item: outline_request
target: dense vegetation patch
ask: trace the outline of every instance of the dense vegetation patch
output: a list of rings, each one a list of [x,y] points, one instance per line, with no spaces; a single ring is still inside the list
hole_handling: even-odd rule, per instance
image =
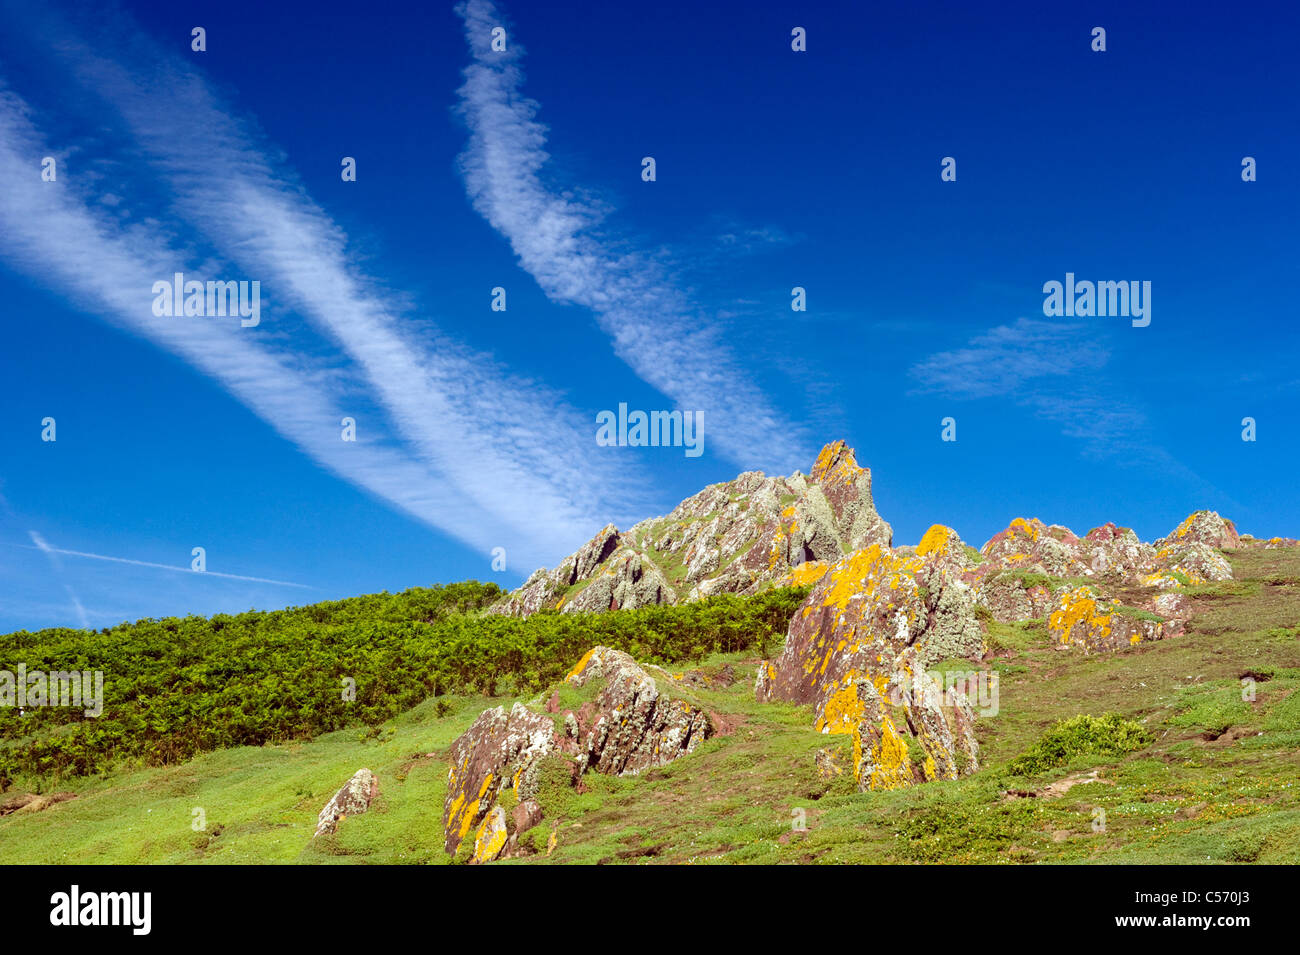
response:
[[[544,612],[522,619],[481,613],[503,593],[495,585],[471,582],[358,597],[272,612],[141,620],[101,631],[56,629],[0,635],[0,668],[104,671],[104,708],[99,718],[87,718],[80,709],[0,707],[0,792],[17,774],[75,776],[105,771],[124,759],[159,765],[179,763],[207,750],[308,738],[351,725],[378,725],[432,695],[466,692],[528,694],[558,680],[587,649],[599,643],[631,652],[638,659],[665,664],[718,652],[766,651],[783,633],[806,590],[778,589],[750,598],[722,595],[686,605],[591,614]]]
[[[1150,740],[1141,726],[1112,712],[1099,717],[1079,715],[1057,723],[1024,753],[1008,764],[1007,771],[1014,775],[1030,775],[1067,764],[1076,757],[1086,755],[1117,757],[1144,747]]]

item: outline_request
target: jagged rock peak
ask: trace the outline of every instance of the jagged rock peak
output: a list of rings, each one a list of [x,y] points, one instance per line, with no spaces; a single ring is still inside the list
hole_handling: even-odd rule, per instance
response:
[[[788,477],[769,477],[758,471],[744,472],[731,481],[711,485],[684,501],[665,516],[642,521],[623,533],[611,523],[553,570],[541,569],[493,608],[493,612],[525,616],[541,610],[594,611],[690,601],[722,592],[749,594],[770,585],[789,581],[797,567],[816,562],[828,565],[853,552],[873,545],[892,546],[892,529],[875,511],[869,469],[859,465],[852,449],[840,440],[824,446],[807,476],[797,471]]]

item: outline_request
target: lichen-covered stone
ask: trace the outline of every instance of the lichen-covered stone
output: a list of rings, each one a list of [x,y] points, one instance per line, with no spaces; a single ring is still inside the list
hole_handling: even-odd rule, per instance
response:
[[[339,789],[318,814],[318,822],[313,839],[323,834],[335,832],[340,822],[348,816],[365,813],[379,793],[378,781],[370,770],[364,768],[359,770]]]
[[[1237,547],[1244,549],[1270,549],[1287,548],[1300,546],[1300,540],[1284,537],[1275,537],[1264,539],[1256,538],[1252,535],[1239,535]]]
[[[776,583],[804,585],[845,553],[874,544],[891,545],[892,531],[874,510],[870,471],[858,465],[851,450],[840,440],[824,447],[808,476],[768,477],[759,472],[745,472],[732,481],[710,486],[682,503],[666,516],[642,521],[623,533],[610,524],[554,570],[537,570],[524,585],[493,606],[492,612],[524,616],[548,608],[569,612],[598,611],[695,600],[725,592],[747,594]]]
[[[492,861],[501,856],[510,835],[507,826],[506,814],[500,806],[496,806],[488,812],[476,835],[474,851],[471,859],[472,863],[479,864]]]
[[[535,786],[535,771],[541,760],[555,749],[554,723],[549,716],[533,712],[518,702],[508,712],[500,706],[484,711],[448,751],[449,767],[443,814],[446,852],[455,853],[460,841],[486,818],[504,787],[511,786],[521,798],[527,798]]]
[[[585,707],[577,713],[579,771],[591,770],[611,775],[632,775],[654,766],[663,765],[680,756],[691,752],[712,733],[712,725],[706,712],[684,700],[673,700],[661,695],[655,679],[626,653],[604,647],[595,647],[566,676],[566,682],[580,687],[594,679],[601,679],[604,685],[592,708]]]
[[[845,770],[838,752],[829,748],[823,748],[818,750],[815,756],[815,763],[818,774],[822,779],[830,780],[842,776]]]
[[[1155,564],[1155,548],[1151,545],[1141,541],[1132,529],[1119,527],[1111,521],[1089,531],[1082,543],[1084,558],[1096,575],[1127,578],[1149,571]]]
[[[916,557],[924,558],[928,564],[943,568],[955,575],[961,575],[978,567],[984,560],[980,553],[965,543],[953,528],[940,524],[934,524],[925,533],[913,552]]]
[[[860,717],[855,723],[852,730],[855,777],[860,791],[897,789],[923,781],[923,773],[913,764],[906,741],[881,701],[874,684],[868,680],[857,680],[853,689],[860,703]]]
[[[812,705],[815,729],[827,733],[848,733],[853,739],[853,769],[860,789],[893,788],[937,778],[952,778],[977,766],[969,706],[959,715],[916,693],[911,684],[930,663],[955,656],[975,660],[982,654],[982,634],[975,619],[973,591],[960,577],[971,561],[959,537],[949,528],[937,527],[912,554],[871,546],[840,559],[825,572],[793,617],[782,652],[776,659],[759,664],[754,691],[759,701],[784,700]],[[915,740],[925,758],[915,761],[910,754],[909,739]]]
[[[1180,603],[1166,601],[1152,605],[1164,608],[1168,615],[1153,609],[1126,607],[1104,596],[1098,587],[1089,585],[1068,589],[1060,594],[1056,608],[1048,617],[1048,631],[1062,648],[1080,648],[1086,653],[1119,649],[1140,643],[1182,635],[1190,605],[1186,600]]]
[[[931,557],[908,556],[874,545],[838,560],[818,582],[793,617],[781,655],[759,667],[756,689],[759,700],[779,699],[812,704],[819,724],[834,718],[834,694],[851,689],[860,677],[889,677],[902,651],[914,647],[921,666],[949,657],[980,658],[983,637],[974,616],[974,594],[939,554]]]
[[[1210,582],[1224,581],[1232,579],[1231,563],[1217,550],[1204,542],[1193,540],[1179,540],[1172,543],[1164,544],[1156,551],[1156,571],[1145,578],[1147,585],[1163,588],[1200,585]]]
[[[975,597],[977,604],[989,610],[996,622],[1005,623],[1044,618],[1054,608],[1056,592],[1061,588],[1031,575],[1025,575],[1003,570],[996,570],[978,578],[975,587]]]
[[[1167,536],[1155,542],[1157,548],[1170,547],[1180,544],[1197,542],[1217,550],[1236,548],[1239,543],[1239,536],[1233,522],[1222,517],[1216,511],[1202,510],[1191,513]]]
[[[985,559],[1001,567],[1013,570],[1042,573],[1057,577],[1091,576],[1094,572],[1087,559],[1079,538],[1068,528],[1058,525],[1047,525],[1037,518],[1015,518],[1007,528],[989,540],[980,551]]]
[[[891,678],[860,679],[837,695],[835,720],[824,725],[823,732],[850,732],[852,739],[855,777],[860,790],[892,789],[937,780],[953,780],[978,770],[978,746],[974,732],[974,716],[965,694],[955,690],[946,690],[928,673],[916,666],[915,656],[910,651],[899,660],[899,668]]]
[[[690,753],[714,732],[708,713],[683,699],[672,699],[660,692],[656,679],[626,653],[599,646],[586,653],[565,679],[576,688],[592,685],[596,695],[577,710],[560,710],[557,693],[543,714],[516,702],[508,712],[502,707],[485,710],[448,750],[449,771],[443,811],[444,849],[453,855],[469,833],[475,833],[471,861],[484,862],[524,852],[516,838],[543,819],[546,807],[539,802],[539,772],[547,757],[569,759],[575,781],[584,772],[630,775]]]

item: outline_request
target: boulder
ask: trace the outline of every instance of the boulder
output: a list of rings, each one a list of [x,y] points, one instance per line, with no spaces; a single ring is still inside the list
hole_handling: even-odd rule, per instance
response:
[[[873,680],[857,680],[851,689],[852,702],[844,706],[843,699],[850,691],[841,692],[841,707],[849,712],[848,726],[852,737],[854,774],[859,791],[900,788],[939,779],[953,780],[978,770],[978,747],[973,730],[974,717],[965,694],[953,690],[945,691],[933,677],[921,670],[909,671],[915,659],[909,659],[881,691]]]
[[[610,775],[634,775],[648,768],[665,764],[692,751],[712,733],[712,726],[707,713],[684,700],[671,700],[661,695],[654,678],[626,653],[599,646],[587,653],[566,677],[566,682],[580,687],[595,679],[603,681],[603,687],[594,704],[583,707],[577,715],[579,773],[589,769]]]
[[[941,565],[950,571],[959,574],[976,567],[983,561],[982,555],[966,544],[954,529],[945,525],[934,524],[927,530],[914,550],[915,556],[926,559],[936,565]]]
[[[455,741],[448,752],[449,768],[443,818],[446,852],[454,854],[463,838],[484,821],[505,786],[512,787],[521,800],[535,795],[537,769],[541,760],[555,749],[554,723],[550,716],[534,712],[520,703],[514,703],[509,712],[500,706],[484,711],[464,734]]]
[[[1155,549],[1152,545],[1142,542],[1132,529],[1117,526],[1112,521],[1089,531],[1082,542],[1086,561],[1095,575],[1125,578],[1130,578],[1153,569],[1155,562]]]
[[[1179,544],[1197,542],[1216,550],[1236,548],[1239,543],[1239,536],[1233,522],[1221,517],[1216,511],[1202,510],[1191,513],[1167,536],[1155,542],[1156,548],[1172,547]]]
[[[1232,566],[1220,551],[1198,540],[1177,540],[1172,543],[1163,543],[1156,552],[1156,570],[1145,578],[1147,585],[1164,589],[1200,585],[1210,582],[1232,580]]]
[[[312,838],[336,831],[339,824],[349,815],[357,815],[367,811],[379,792],[378,781],[369,769],[364,768],[359,770],[339,789],[318,814],[318,823]]]
[[[1044,618],[1054,608],[1056,593],[1062,588],[1044,575],[1001,570],[997,570],[979,577],[975,585],[975,598],[978,605],[986,608],[998,623],[1011,623],[1027,620]]]
[[[977,765],[969,704],[950,701],[948,707],[914,688],[929,664],[951,657],[978,660],[983,650],[982,634],[974,616],[974,595],[960,573],[970,560],[954,531],[943,528],[923,541],[924,554],[908,554],[874,545],[840,559],[827,570],[795,613],[780,657],[759,664],[754,693],[759,701],[784,700],[812,705],[815,729],[827,733],[848,733],[853,737],[853,772],[861,789],[891,788],[972,771]],[[913,740],[921,758],[912,759]]]
[[[1191,603],[1184,598],[1181,602],[1161,601],[1158,596],[1151,608],[1124,606],[1104,595],[1099,587],[1091,584],[1065,589],[1058,597],[1056,607],[1048,618],[1048,630],[1062,648],[1080,648],[1085,653],[1114,650],[1149,641],[1182,635]],[[1163,608],[1164,614],[1155,607]]]
[[[1091,576],[1094,572],[1088,559],[1086,548],[1070,529],[1059,525],[1047,525],[1037,518],[1015,518],[1007,528],[989,540],[980,551],[985,559],[1001,567],[1020,571],[1041,573],[1056,577],[1072,577]]]
[[[564,679],[568,685],[595,691],[576,711],[560,707],[558,694],[551,695],[545,713],[516,702],[508,712],[501,706],[484,711],[448,751],[449,769],[443,817],[445,851],[453,855],[471,832],[475,833],[471,862],[487,862],[520,852],[517,837],[543,820],[546,808],[539,798],[539,774],[547,757],[570,760],[569,772],[575,784],[585,771],[629,776],[689,754],[714,731],[708,714],[684,699],[673,699],[662,693],[654,676],[626,653],[600,646],[588,651]],[[671,684],[671,676],[652,668]]]
[[[859,677],[887,677],[894,672],[896,660],[903,651],[913,646],[922,667],[951,656],[978,659],[982,651],[982,634],[974,616],[974,598],[971,589],[947,565],[942,555],[927,557],[908,556],[874,545],[838,560],[818,582],[793,616],[782,654],[759,667],[755,693],[760,701],[779,699],[813,705],[819,723],[826,718],[826,707],[834,694],[852,686]]]

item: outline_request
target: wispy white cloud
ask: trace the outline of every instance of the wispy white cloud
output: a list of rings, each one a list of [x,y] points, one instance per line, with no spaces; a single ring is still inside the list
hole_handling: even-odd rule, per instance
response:
[[[752,467],[757,457],[776,471],[805,463],[811,456],[800,429],[778,412],[739,365],[720,331],[710,326],[700,308],[675,286],[658,256],[637,252],[596,232],[608,209],[593,197],[549,189],[541,179],[547,161],[546,128],[535,118],[540,105],[522,95],[521,44],[512,36],[504,53],[491,50],[492,29],[503,24],[503,17],[489,0],[468,0],[458,6],[472,56],[460,92],[460,111],[471,134],[460,164],[472,206],[508,241],[521,264],[551,300],[589,308],[612,340],[615,353],[643,379],[683,408],[704,410],[709,436],[729,458]]]
[[[42,551],[48,558],[57,576],[63,577],[63,568],[56,555],[58,551],[53,548],[36,531],[32,530],[28,533],[36,548]],[[86,611],[78,596],[70,584],[64,581],[63,588],[68,596],[79,623],[84,628],[90,628],[90,622]]]
[[[1004,396],[1024,391],[1041,383],[1028,384],[1033,379],[1061,379],[1078,371],[1100,369],[1107,361],[1110,355],[1081,325],[1021,318],[1009,325],[1002,325],[975,336],[961,347],[936,353],[913,366],[911,373],[922,391],[934,391],[965,398]]]
[[[89,91],[106,97],[128,138],[170,187],[167,227],[148,214],[123,212],[120,181],[110,194],[93,183],[33,182],[31,157],[49,154],[25,102],[0,86],[0,174],[15,186],[0,195],[0,254],[87,308],[183,357],[228,390],[326,468],[477,548],[508,547],[514,567],[550,562],[607,520],[625,518],[641,501],[629,490],[640,486],[629,466],[597,452],[592,423],[538,382],[514,377],[496,362],[461,346],[348,261],[346,235],[310,198],[248,123],[232,117],[202,79],[138,32],[121,41],[120,62],[70,36],[59,37],[59,53]],[[263,321],[256,334],[221,321],[158,319],[150,311],[152,282],[178,271],[228,278],[230,264],[271,291],[284,322]],[[362,422],[355,445],[339,441],[339,419],[356,411],[357,395],[375,400],[384,420]],[[308,318],[307,327],[288,319],[291,310]]]
[[[134,559],[78,551],[54,547],[32,530],[31,536],[35,543],[34,547],[48,555],[57,555],[102,561],[193,575],[200,577],[209,577],[306,589],[316,589],[309,585],[287,581],[206,570],[201,572],[196,571],[189,567],[171,565]],[[84,611],[77,600],[77,606],[84,619]]]
[[[229,113],[202,79],[138,36],[123,62],[155,64],[145,73],[83,47],[64,46],[80,77],[121,112],[137,142],[174,188],[175,209],[225,256],[278,292],[349,357],[405,442],[464,495],[523,535],[539,539],[598,525],[610,492],[629,476],[595,445],[591,422],[537,382],[516,380],[487,356],[470,352],[349,261],[346,234],[301,189],[288,169],[278,168],[256,133]]]
[[[1097,372],[1109,362],[1110,351],[1098,341],[1096,332],[1085,324],[1018,318],[1014,323],[996,327],[974,336],[961,347],[938,352],[914,364],[910,371],[920,393],[938,393],[961,399],[1001,398],[1010,400],[1059,425],[1064,435],[1084,441],[1084,450],[1092,455],[1131,452],[1137,444],[1151,452],[1151,441],[1143,434],[1148,420],[1141,410],[1101,389]]]
[[[996,327],[974,336],[963,346],[938,352],[914,364],[908,371],[917,383],[916,392],[940,394],[958,399],[999,399],[1009,401],[1058,426],[1064,436],[1080,441],[1081,453],[1091,458],[1108,458],[1126,466],[1157,470],[1163,475],[1183,481],[1204,498],[1232,501],[1161,445],[1144,411],[1121,394],[1099,372],[1110,360],[1110,351],[1099,341],[1096,329],[1086,323],[1057,322],[1020,318],[1013,323]]]

